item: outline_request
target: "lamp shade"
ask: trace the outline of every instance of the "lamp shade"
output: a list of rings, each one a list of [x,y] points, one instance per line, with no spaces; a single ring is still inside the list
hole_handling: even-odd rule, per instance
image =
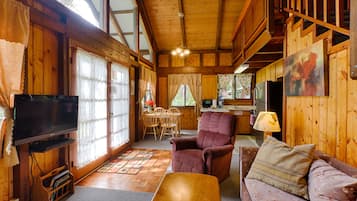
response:
[[[277,115],[275,112],[269,112],[265,111],[263,112],[259,112],[258,116],[254,124],[253,128],[256,130],[267,132],[279,132],[281,131]]]

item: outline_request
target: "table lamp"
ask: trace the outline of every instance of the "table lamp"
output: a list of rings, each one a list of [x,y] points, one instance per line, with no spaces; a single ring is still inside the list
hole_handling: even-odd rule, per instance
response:
[[[275,112],[262,111],[264,112],[259,112],[258,116],[254,124],[253,128],[256,130],[263,131],[264,133],[264,140],[265,138],[266,140],[267,136],[272,136],[272,132],[279,132],[281,131],[277,115]]]

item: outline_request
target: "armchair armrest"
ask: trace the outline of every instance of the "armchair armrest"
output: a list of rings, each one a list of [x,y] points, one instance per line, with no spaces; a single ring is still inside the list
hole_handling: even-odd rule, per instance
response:
[[[197,137],[182,137],[180,138],[172,138],[169,143],[173,145],[172,150],[173,151],[181,150],[186,149],[198,149],[196,141]]]
[[[205,148],[203,151],[203,155],[206,159],[210,157],[214,158],[217,157],[222,156],[228,153],[232,152],[232,151],[234,148],[235,147],[231,144],[227,144],[229,145],[218,146]]]

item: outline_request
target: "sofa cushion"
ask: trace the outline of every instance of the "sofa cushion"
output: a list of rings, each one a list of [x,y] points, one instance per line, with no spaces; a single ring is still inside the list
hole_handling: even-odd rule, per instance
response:
[[[303,201],[306,200],[302,198],[292,194],[286,192],[267,184],[258,180],[254,179],[245,178],[244,181],[245,183],[251,199],[253,201],[263,201],[261,200],[268,201]]]
[[[355,201],[357,198],[357,179],[349,176],[341,171],[333,167],[325,161],[320,158],[312,163],[309,173],[308,178],[308,185],[309,195],[311,200],[322,201],[338,200],[339,201],[351,200]]]
[[[219,146],[225,145],[229,143],[230,143],[230,136],[222,134],[210,132],[211,131],[206,131],[200,130],[197,139],[197,146],[202,149],[204,149],[208,147]]]
[[[253,163],[249,172],[248,173],[247,178],[259,180],[282,190],[308,199],[307,184],[305,177],[307,175],[311,162],[312,162],[315,145],[311,144],[299,145],[292,148],[286,144],[272,137],[268,137],[264,142],[260,148]]]

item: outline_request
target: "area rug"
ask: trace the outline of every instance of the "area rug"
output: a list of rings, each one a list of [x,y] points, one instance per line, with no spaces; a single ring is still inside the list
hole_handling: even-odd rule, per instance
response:
[[[113,160],[107,163],[99,169],[98,168],[98,172],[105,173],[110,173],[127,174],[136,175],[146,163],[150,160],[153,155],[153,151],[149,150],[130,149]]]

